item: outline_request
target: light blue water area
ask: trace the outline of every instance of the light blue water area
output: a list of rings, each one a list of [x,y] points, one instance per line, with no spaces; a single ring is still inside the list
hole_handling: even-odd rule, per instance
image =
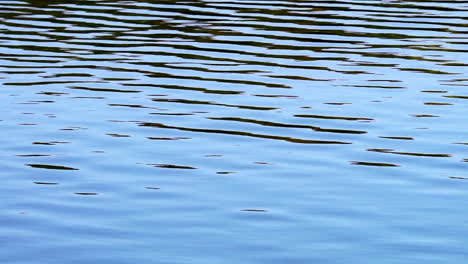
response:
[[[304,263],[461,264],[467,262],[468,224],[464,202],[468,197],[468,131],[467,1],[294,1],[200,0],[178,1],[95,1],[0,1],[0,143],[1,147],[0,194],[0,263],[16,264],[149,263],[174,264]]]

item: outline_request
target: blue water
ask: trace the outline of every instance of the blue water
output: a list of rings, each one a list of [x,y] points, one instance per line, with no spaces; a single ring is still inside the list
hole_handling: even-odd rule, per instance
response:
[[[112,1],[42,1],[0,1],[0,146],[1,165],[0,176],[0,263],[17,264],[147,263],[176,264],[302,263],[461,264],[468,260],[468,220],[464,203],[468,198],[468,122],[467,115],[468,93],[468,3],[464,1],[388,1],[366,0],[325,1],[262,0]]]

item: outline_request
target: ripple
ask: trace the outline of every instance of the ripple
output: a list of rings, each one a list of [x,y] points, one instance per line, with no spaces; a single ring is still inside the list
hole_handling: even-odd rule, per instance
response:
[[[350,0],[328,1],[259,0],[113,1],[16,0],[0,2],[0,75],[2,170],[0,233],[6,242],[0,258],[9,263],[74,263],[245,263],[337,263],[430,264],[466,262],[467,232],[463,225],[467,214],[459,201],[466,201],[467,129],[466,110],[467,62],[467,5],[465,0]]]
[[[408,152],[401,152],[395,151],[391,149],[368,149],[368,151],[375,152],[384,153],[388,153],[402,155],[414,156],[427,157],[450,157],[453,155],[447,154],[430,153],[426,153]]]
[[[383,167],[400,167],[399,165],[388,163],[375,162],[357,161],[351,161],[351,164],[354,165],[372,166]]]
[[[318,140],[314,140],[294,138],[280,136],[257,134],[248,132],[213,129],[205,129],[191,128],[170,126],[159,123],[140,123],[139,126],[152,127],[171,129],[194,132],[209,133],[235,135],[268,139],[280,140],[294,143],[313,144],[351,144],[350,142],[334,141]]]
[[[78,170],[80,169],[64,166],[58,165],[40,164],[25,164],[25,165],[30,167],[43,169],[58,170]]]
[[[35,184],[44,185],[58,185],[58,183],[52,182],[34,182]]]
[[[164,168],[177,169],[197,169],[197,168],[189,166],[180,165],[168,164],[147,164],[149,165],[160,168]]]

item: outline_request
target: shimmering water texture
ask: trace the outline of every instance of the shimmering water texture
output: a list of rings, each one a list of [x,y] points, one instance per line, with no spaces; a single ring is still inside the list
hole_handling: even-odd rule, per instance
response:
[[[466,264],[468,259],[468,217],[465,204],[468,199],[468,115],[468,0],[336,0],[297,1],[289,0],[186,0],[182,1],[34,0],[12,1],[0,1],[0,55],[1,111],[0,264],[78,264],[89,263],[116,264],[303,264],[307,263],[452,264]]]

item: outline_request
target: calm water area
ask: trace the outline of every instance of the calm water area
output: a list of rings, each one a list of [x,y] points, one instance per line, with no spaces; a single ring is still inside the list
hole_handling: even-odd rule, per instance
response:
[[[0,0],[0,264],[327,264],[468,264],[468,28],[468,1],[464,0],[180,0],[116,0]]]

